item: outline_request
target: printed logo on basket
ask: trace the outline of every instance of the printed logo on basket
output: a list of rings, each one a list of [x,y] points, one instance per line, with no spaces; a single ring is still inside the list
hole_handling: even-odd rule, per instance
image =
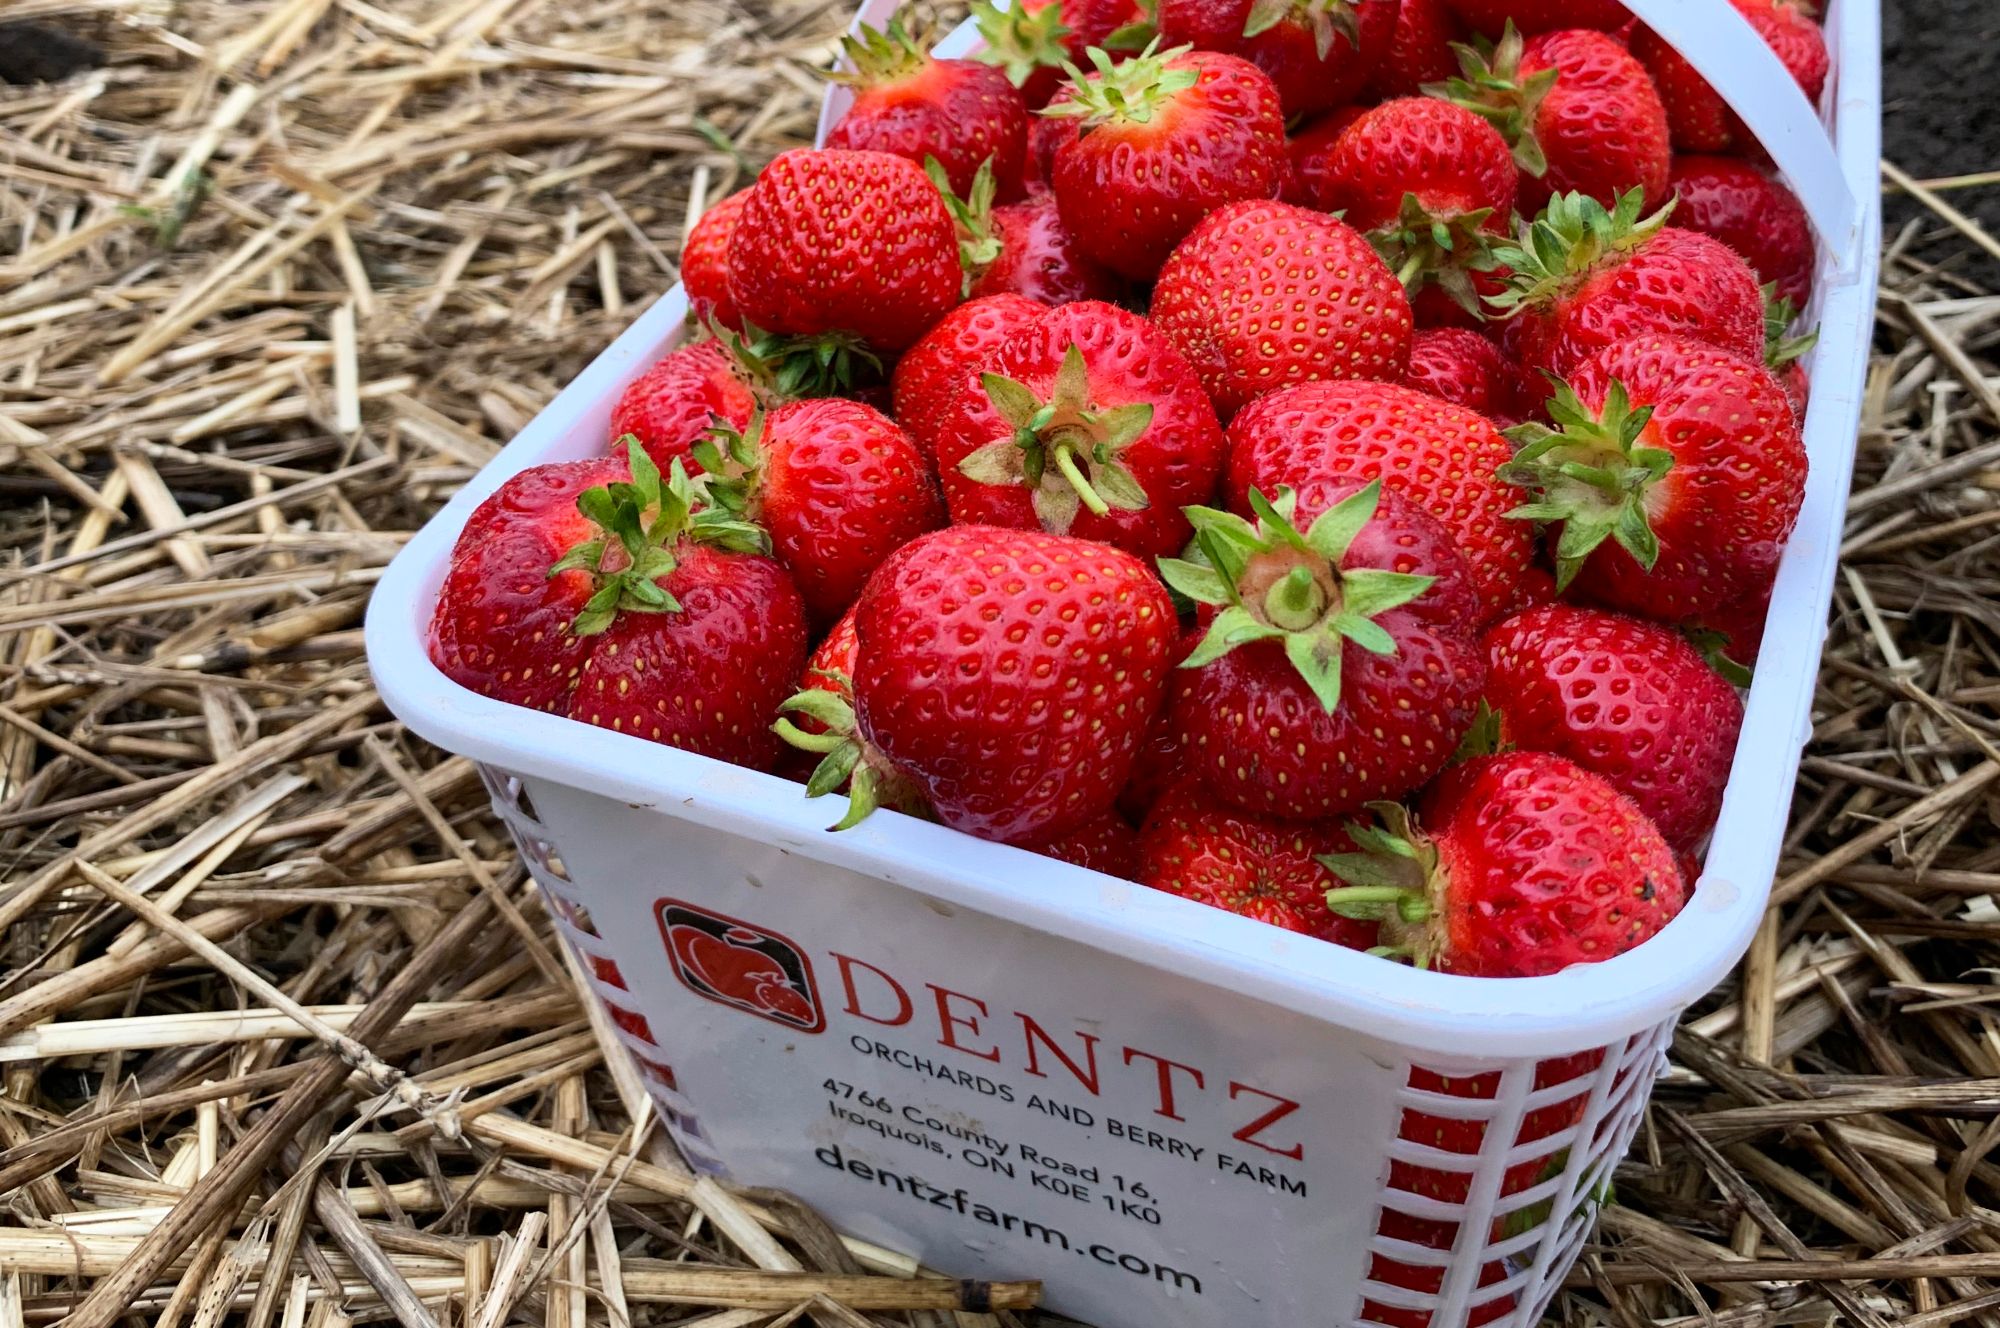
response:
[[[660,899],[654,908],[674,973],[684,985],[701,997],[815,1035],[825,1029],[825,1021],[809,960],[802,949],[784,935],[676,900]]]

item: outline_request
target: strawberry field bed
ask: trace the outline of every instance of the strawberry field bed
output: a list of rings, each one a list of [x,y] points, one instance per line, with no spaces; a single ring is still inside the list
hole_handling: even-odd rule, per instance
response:
[[[781,150],[808,141],[843,5],[427,4],[297,0],[223,6],[29,0],[18,13],[98,44],[108,61],[55,82],[0,90],[0,455],[12,565],[0,590],[0,912],[8,945],[0,978],[1,1322],[340,1323],[900,1323],[984,1325],[1032,1317],[1033,1281],[966,1284],[835,1232],[784,1196],[697,1180],[665,1140],[632,1067],[523,874],[472,767],[407,735],[382,707],[361,657],[359,617],[379,572],[412,531],[668,284],[690,221]],[[1550,1312],[1575,1323],[1957,1322],[2000,1305],[1992,1118],[2000,1087],[1991,1020],[2000,705],[1994,296],[1960,276],[1961,256],[1992,239],[1930,209],[1892,240],[1843,565],[1807,756],[1771,910],[1740,974],[1689,1016],[1593,1242]]]

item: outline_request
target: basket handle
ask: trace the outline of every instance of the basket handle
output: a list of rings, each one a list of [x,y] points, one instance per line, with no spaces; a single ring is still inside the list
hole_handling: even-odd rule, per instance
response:
[[[1625,6],[1679,52],[1713,86],[1767,150],[1802,203],[1820,237],[1844,273],[1852,269],[1858,258],[1861,212],[1824,125],[1794,78],[1742,15],[1726,0],[1624,0]]]

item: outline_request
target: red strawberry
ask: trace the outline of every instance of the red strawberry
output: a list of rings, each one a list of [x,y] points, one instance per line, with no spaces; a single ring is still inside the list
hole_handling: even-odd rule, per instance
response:
[[[1375,944],[1376,927],[1336,916],[1326,904],[1327,892],[1341,883],[1318,861],[1320,855],[1348,852],[1352,846],[1338,826],[1281,821],[1246,813],[1211,796],[1197,781],[1183,781],[1159,799],[1141,831],[1139,881],[1147,886],[1276,926],[1357,949]]]
[[[1170,45],[1189,44],[1203,50],[1223,52],[1250,60],[1271,77],[1287,116],[1308,114],[1338,106],[1356,97],[1393,39],[1397,0],[1157,0],[1157,24],[1162,41]]]
[[[843,332],[884,351],[906,349],[959,300],[962,279],[952,216],[920,166],[886,153],[800,149],[781,154],[764,169],[743,209],[729,247],[731,289],[743,317],[774,333],[812,335]]]
[[[1669,622],[1689,619],[1709,607],[1757,592],[1772,575],[1802,503],[1808,461],[1782,391],[1763,366],[1689,337],[1646,334],[1613,346],[1584,362],[1549,403],[1556,432],[1532,423],[1509,433],[1521,450],[1501,474],[1537,494],[1516,516],[1562,522],[1556,549],[1559,584],[1613,607]]]
[[[1512,449],[1486,417],[1400,386],[1351,382],[1305,384],[1266,396],[1239,414],[1228,427],[1229,471],[1224,493],[1232,510],[1249,513],[1247,493],[1253,486],[1269,493],[1281,486],[1301,487],[1325,477],[1364,482],[1377,478],[1442,523],[1471,567],[1480,602],[1479,623],[1498,615],[1514,594],[1514,584],[1533,559],[1533,538],[1504,517],[1522,500],[1522,492],[1494,478],[1494,469],[1512,459]]]
[[[1191,510],[1206,565],[1163,558],[1159,568],[1170,585],[1201,605],[1206,635],[1173,680],[1173,724],[1188,765],[1223,802],[1264,815],[1309,820],[1341,815],[1375,799],[1401,796],[1430,779],[1450,757],[1473,718],[1485,668],[1472,628],[1480,617],[1470,571],[1442,526],[1378,482],[1315,481],[1298,493],[1284,488],[1273,503],[1252,491],[1258,523],[1211,509]]]
[[[1020,843],[1047,842],[1080,828],[1111,808],[1161,698],[1176,628],[1171,601],[1146,566],[1130,554],[1082,539],[988,526],[956,526],[918,537],[889,558],[871,579],[856,609],[862,667],[855,681],[860,733],[923,791],[945,824],[984,838]]]
[[[1161,269],[1152,300],[1151,315],[1199,375],[1218,411],[1227,418],[1264,393],[1305,380],[1337,378],[1398,380],[1405,370],[1412,327],[1407,298],[1395,277],[1355,229],[1332,217],[1282,202],[1258,200],[1231,204],[1210,215],[1183,241]]]
[[[1817,330],[1811,330],[1796,336],[1791,333],[1797,321],[1797,309],[1791,300],[1780,293],[1776,283],[1765,285],[1765,345],[1763,362],[1777,379],[1791,406],[1795,424],[1802,434],[1809,404],[1809,381],[1802,359],[1817,343]]]
[[[859,641],[852,607],[812,652],[799,683],[799,689],[779,707],[780,715],[772,728],[792,748],[808,757],[798,778],[807,785],[807,796],[816,797],[837,791],[849,794],[849,809],[830,830],[848,829],[880,805],[932,820],[928,805],[913,784],[893,770],[884,756],[861,740],[853,707],[853,681],[859,670]]]
[[[1512,617],[1557,602],[1558,592],[1554,574],[1537,562],[1522,572],[1502,613],[1502,617]]]
[[[1002,294],[975,298],[952,310],[897,362],[892,381],[895,417],[929,457],[935,455],[935,433],[962,385],[990,362],[1000,345],[1015,333],[1036,323],[1049,312],[1046,306],[1018,295]]]
[[[1447,772],[1423,802],[1420,830],[1399,806],[1380,805],[1386,826],[1350,828],[1363,853],[1332,858],[1327,864],[1353,886],[1332,892],[1329,901],[1336,913],[1380,922],[1384,941],[1408,954],[1421,967],[1483,978],[1537,976],[1614,957],[1658,933],[1683,907],[1687,888],[1671,848],[1637,805],[1606,781],[1560,756],[1538,751],[1476,758]]]
[[[1349,106],[1330,112],[1302,126],[1287,141],[1287,151],[1291,166],[1282,194],[1283,201],[1323,211],[1331,210],[1328,200],[1333,183],[1332,164],[1334,147],[1345,130],[1369,111],[1367,107]]]
[[[963,199],[947,192],[946,199],[958,226],[967,298],[1013,293],[1053,306],[1087,299],[1114,300],[1121,292],[1123,284],[1115,274],[1084,255],[1062,221],[1054,198],[1043,192],[1021,203],[993,207],[993,173],[982,165],[970,193]],[[940,167],[927,166],[934,182],[945,188]]]
[[[1459,47],[1463,76],[1433,90],[1490,120],[1511,145],[1521,170],[1520,203],[1524,211],[1539,210],[1554,195],[1581,191],[1608,206],[1635,187],[1655,206],[1666,198],[1670,161],[1666,112],[1646,70],[1617,39],[1599,31],[1571,28],[1523,39],[1510,30],[1487,58],[1468,47]]]
[[[1673,629],[1597,609],[1557,603],[1504,621],[1487,632],[1487,700],[1498,715],[1500,740],[1517,748],[1557,753],[1598,774],[1637,803],[1676,848],[1690,848],[1708,833],[1719,811],[1742,718],[1742,706],[1732,687]]]
[[[1812,291],[1815,249],[1807,214],[1795,194],[1758,167],[1736,158],[1708,156],[1680,156],[1676,159],[1670,185],[1677,199],[1673,218],[1680,226],[1724,242],[1744,258],[1763,282],[1776,283],[1780,295],[1802,308]]]
[[[536,468],[513,478],[478,510],[459,538],[431,624],[429,652],[446,675],[476,691],[758,769],[772,769],[781,749],[767,728],[768,716],[789,690],[806,655],[805,606],[782,567],[757,552],[769,546],[763,533],[719,508],[695,509],[696,493],[678,464],[665,483],[642,449],[630,450],[630,481],[614,459]]]
[[[1774,585],[1768,581],[1760,590],[1697,614],[1689,631],[1693,643],[1716,670],[1737,686],[1748,686],[1751,671],[1759,655]]]
[[[1399,0],[1397,18],[1391,41],[1369,80],[1368,91],[1382,100],[1420,95],[1425,84],[1450,79],[1459,69],[1452,45],[1467,38],[1465,29],[1445,0]]]
[[[718,417],[739,429],[747,425],[758,403],[751,386],[721,341],[711,340],[674,349],[628,386],[612,410],[610,442],[629,436],[638,439],[657,468],[668,468],[676,458],[688,461],[690,450]]]
[[[922,451],[894,421],[861,402],[832,398],[789,403],[754,418],[743,431],[721,424],[695,448],[695,458],[712,477],[707,488],[712,500],[769,531],[774,556],[789,569],[814,621],[829,624],[846,611],[878,564],[907,540],[945,523],[944,506]]]
[[[1515,396],[1519,372],[1506,362],[1491,340],[1468,329],[1449,328],[1420,331],[1413,338],[1409,367],[1404,381],[1409,387],[1476,412],[1501,425],[1517,423],[1520,414]]]
[[[1049,190],[1055,154],[1062,144],[1079,137],[1078,121],[1045,110],[1042,114],[1031,116],[1023,172],[1023,186],[1030,195]],[[1053,108],[1074,99],[1075,85],[1065,82],[1047,104]]]
[[[1137,832],[1115,811],[1108,811],[1062,838],[1035,847],[1033,851],[1048,857],[1122,879],[1134,879],[1139,869],[1140,840]]]
[[[1524,34],[1535,34],[1563,28],[1592,28],[1615,32],[1630,20],[1630,15],[1618,0],[1445,0],[1446,5],[1477,33],[1498,38],[1509,23]]]
[[[1632,35],[1631,50],[1649,69],[1666,107],[1675,150],[1686,153],[1729,153],[1758,147],[1741,120],[1685,58],[1646,27],[1640,25]],[[1729,0],[1773,50],[1811,101],[1818,102],[1831,64],[1821,28],[1791,0]]]
[[[933,58],[909,35],[900,19],[892,19],[886,32],[861,25],[842,41],[842,53],[854,72],[832,76],[856,90],[852,107],[826,135],[826,148],[885,152],[904,158],[921,167],[931,157],[940,162],[955,194],[967,193],[981,164],[988,164],[1005,193],[1011,194],[1020,180],[1027,128],[1027,109],[1018,90],[1001,71],[979,61]]]
[[[984,46],[973,58],[1001,68],[1032,110],[1045,106],[1064,81],[1064,63],[1081,64],[1089,47],[1105,47],[1115,31],[1142,19],[1138,0],[1015,0],[1003,9],[988,0],[975,0],[971,10]]]
[[[935,440],[937,465],[954,522],[1043,529],[1109,543],[1147,557],[1177,551],[1185,544],[1189,526],[1180,509],[1210,496],[1224,459],[1221,429],[1196,377],[1164,334],[1144,318],[1108,304],[1091,301],[1062,306],[1008,338],[985,364],[976,384],[967,382],[946,408]]]
[[[1664,226],[1665,212],[1641,220],[1637,190],[1622,198],[1610,214],[1593,199],[1574,194],[1553,200],[1519,245],[1501,246],[1495,253],[1513,272],[1510,289],[1491,302],[1509,315],[1502,339],[1503,348],[1523,369],[1524,394],[1532,401],[1546,394],[1548,376],[1562,377],[1597,351],[1649,333],[1676,333],[1699,338],[1748,359],[1760,359],[1764,344],[1764,302],[1754,272],[1725,244],[1694,232]]]
[[[681,276],[692,314],[699,323],[740,330],[741,314],[734,302],[729,283],[728,247],[737,222],[749,195],[746,189],[726,197],[705,210],[690,231],[682,251]]]
[[[1260,69],[1237,57],[1208,51],[1149,53],[1115,66],[1101,50],[1092,50],[1097,72],[1080,83],[1069,100],[1057,100],[1044,114],[1073,119],[1081,132],[1056,147],[1049,178],[1064,220],[1084,252],[1105,266],[1134,279],[1150,280],[1171,251],[1205,215],[1232,201],[1277,196],[1286,171],[1283,119],[1276,89]]]

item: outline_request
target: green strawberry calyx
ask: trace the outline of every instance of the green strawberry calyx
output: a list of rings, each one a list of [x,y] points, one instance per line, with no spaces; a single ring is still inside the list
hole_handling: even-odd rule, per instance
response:
[[[1183,509],[1194,528],[1196,545],[1204,561],[1160,558],[1159,571],[1169,586],[1196,603],[1217,608],[1206,634],[1180,667],[1201,668],[1241,645],[1264,640],[1281,642],[1288,660],[1329,715],[1340,705],[1343,648],[1350,642],[1376,655],[1394,655],[1398,644],[1376,617],[1425,595],[1437,578],[1372,568],[1341,568],[1353,540],[1376,514],[1382,487],[1378,478],[1319,515],[1302,534],[1295,521],[1296,493],[1287,486],[1271,501],[1255,488],[1248,495],[1256,523],[1224,511],[1197,506]]]
[[[1653,488],[1674,464],[1672,452],[1640,443],[1654,414],[1651,406],[1633,407],[1624,384],[1611,380],[1602,410],[1593,413],[1567,384],[1559,382],[1545,408],[1556,429],[1530,422],[1504,432],[1516,446],[1515,457],[1496,471],[1498,479],[1529,490],[1536,498],[1506,514],[1509,518],[1563,524],[1555,550],[1558,591],[1566,589],[1589,555],[1608,538],[1613,539],[1649,572],[1658,560],[1659,543],[1651,528],[1647,503]]]
[[[712,506],[753,524],[760,519],[762,508],[762,473],[768,458],[764,442],[767,414],[761,406],[754,408],[749,422],[739,431],[726,417],[712,413],[708,430],[689,448],[689,455],[703,473],[697,483]]]
[[[1417,829],[1408,810],[1396,802],[1375,802],[1368,805],[1376,820],[1349,824],[1345,830],[1356,847],[1356,852],[1319,855],[1317,861],[1347,884],[1328,891],[1325,899],[1332,912],[1345,918],[1380,923],[1382,943],[1370,951],[1383,957],[1408,958],[1418,969],[1431,967],[1443,939],[1434,921],[1440,912],[1445,878],[1435,843]]]
[[[1798,319],[1799,312],[1794,302],[1780,294],[1776,281],[1762,286],[1765,312],[1765,363],[1774,374],[1804,357],[1817,343],[1819,330],[1813,329],[1796,336],[1791,335],[1791,330]]]
[[[1139,54],[1118,64],[1103,48],[1091,47],[1085,53],[1096,72],[1087,74],[1069,61],[1063,66],[1075,90],[1069,99],[1053,103],[1038,113],[1049,117],[1080,119],[1080,133],[1111,124],[1147,125],[1162,110],[1199,81],[1200,71],[1193,67],[1173,67],[1173,63],[1194,48],[1184,45],[1160,52],[1157,37]]]
[[[993,407],[1011,429],[1011,437],[978,448],[959,461],[958,472],[976,483],[1029,487],[1037,517],[1049,533],[1067,534],[1081,508],[1101,517],[1113,510],[1140,511],[1151,505],[1148,495],[1119,455],[1143,437],[1153,420],[1154,406],[1147,401],[1100,409],[1092,400],[1089,373],[1080,348],[1072,342],[1057,370],[1050,399],[1043,402],[1033,388],[993,372],[981,373],[980,381]]]
[[[1523,77],[1520,68],[1526,41],[1509,20],[1497,44],[1482,38],[1473,44],[1451,43],[1462,76],[1422,86],[1421,92],[1468,109],[1493,125],[1508,142],[1518,168],[1539,179],[1549,169],[1545,154],[1535,135],[1535,125],[1541,103],[1558,81],[1559,71],[1553,67]]]
[[[739,332],[711,320],[705,324],[760,400],[770,403],[847,394],[857,380],[866,375],[880,376],[881,360],[865,342],[851,334],[837,331],[806,335],[786,335],[767,332],[745,319]]]
[[[1493,209],[1447,214],[1433,213],[1413,192],[1404,194],[1396,223],[1368,232],[1365,237],[1413,298],[1428,284],[1438,285],[1457,305],[1476,317],[1485,317],[1481,297],[1469,274],[1493,271],[1500,265],[1494,255],[1494,234],[1486,228]]]
[[[1513,744],[1506,740],[1501,715],[1482,697],[1478,702],[1474,718],[1461,739],[1449,763],[1455,765],[1480,757],[1513,750]]]
[[[853,31],[842,38],[840,48],[842,62],[846,67],[827,74],[830,81],[865,88],[890,84],[917,72],[931,61],[923,43],[911,34],[900,14],[891,19],[885,31],[857,22]]]
[[[1041,68],[1060,68],[1069,58],[1063,40],[1073,31],[1062,22],[1062,5],[1052,0],[1035,9],[1020,0],[1016,0],[1003,10],[989,0],[978,0],[972,7],[972,16],[983,41],[983,48],[972,55],[973,59],[1000,68],[1016,87],[1022,87]]]
[[[1682,634],[1716,673],[1737,688],[1749,688],[1754,680],[1754,670],[1733,657],[1730,652],[1734,647],[1731,638],[1723,632],[1698,626],[1682,626]]]
[[[1294,21],[1314,34],[1317,59],[1324,61],[1328,59],[1337,41],[1345,40],[1351,50],[1360,46],[1359,22],[1352,0],[1254,0],[1248,13],[1242,35],[1247,39],[1254,38],[1286,21]]]
[[[680,602],[659,583],[676,571],[684,543],[697,543],[739,553],[768,554],[771,545],[766,531],[709,501],[702,482],[691,480],[677,457],[664,478],[637,438],[628,435],[619,441],[628,451],[631,479],[587,489],[577,497],[577,509],[597,528],[598,534],[574,545],[548,569],[550,578],[573,570],[589,573],[595,590],[570,624],[573,634],[586,637],[606,631],[620,613],[680,612]]]
[[[846,788],[849,800],[847,812],[828,830],[836,832],[854,827],[882,805],[928,819],[932,812],[912,781],[895,770],[879,751],[861,737],[852,699],[852,681],[845,674],[828,670],[815,670],[834,687],[805,687],[782,703],[773,730],[790,746],[822,757],[806,784],[807,796],[817,798]],[[820,731],[812,733],[794,724],[793,715],[815,721]]]
[[[1491,305],[1504,314],[1549,302],[1602,263],[1639,247],[1664,227],[1675,206],[1673,199],[1650,216],[1643,216],[1644,190],[1636,187],[1620,196],[1614,209],[1608,210],[1598,200],[1580,192],[1556,195],[1514,242],[1494,246],[1491,257],[1512,271],[1508,288],[1488,298]]]
[[[967,195],[961,199],[952,190],[946,170],[936,157],[927,155],[924,164],[925,172],[944,200],[953,218],[958,237],[959,256],[963,275],[961,297],[968,297],[979,275],[1000,256],[1004,242],[992,229],[992,211],[997,188],[990,157],[979,166]]]

